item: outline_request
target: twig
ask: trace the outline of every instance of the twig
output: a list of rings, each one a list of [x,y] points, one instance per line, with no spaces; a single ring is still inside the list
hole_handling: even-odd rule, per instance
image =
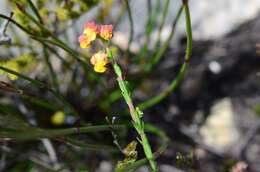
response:
[[[117,147],[120,151],[122,154],[123,152],[123,150],[118,141],[118,137],[116,133],[114,131],[114,127],[113,126],[115,122],[116,117],[112,117],[111,122],[107,116],[106,119],[106,120],[110,127],[111,133],[113,138],[113,142]]]
[[[42,141],[42,142],[45,148],[48,153],[50,161],[54,168],[56,170],[60,168],[60,164],[58,162],[57,156],[52,144],[50,140],[45,138],[40,140]]]
[[[258,121],[253,127],[252,125],[252,129],[251,127],[248,132],[247,132],[243,138],[242,142],[239,147],[239,149],[237,155],[239,158],[243,158],[248,145],[260,128],[260,121]]]
[[[1,25],[0,32],[0,45],[7,44],[11,44],[11,39],[6,33],[7,28],[11,18],[12,18],[13,14],[11,11],[9,18],[10,19],[8,19]]]

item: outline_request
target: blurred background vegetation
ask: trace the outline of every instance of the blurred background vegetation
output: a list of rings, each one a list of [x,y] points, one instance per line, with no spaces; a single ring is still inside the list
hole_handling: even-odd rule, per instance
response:
[[[159,171],[166,172],[191,171],[235,171],[240,167],[257,172],[260,168],[259,163],[260,142],[258,138],[260,106],[259,56],[256,52],[256,44],[260,42],[260,22],[258,12],[260,8],[259,0],[246,3],[239,0],[233,1],[219,1],[215,5],[203,0],[190,2],[193,33],[195,38],[193,42],[193,54],[190,60],[184,61],[186,46],[185,17],[181,0],[144,0],[140,1],[128,0],[17,0],[1,1],[0,16],[1,25],[0,34],[0,166],[0,171],[27,172],[41,171],[84,172],[91,171],[102,172],[113,171],[115,166],[125,166],[124,171],[139,170],[140,172],[148,170],[141,145],[135,141],[137,136],[131,125],[131,120],[119,89],[111,65],[106,73],[100,74],[94,72],[89,62],[90,55],[99,48],[94,46],[87,50],[79,48],[78,37],[82,32],[85,22],[92,21],[102,24],[114,24],[114,36],[109,47],[122,67],[132,93],[134,102],[144,113],[144,120],[151,145],[158,156]],[[186,64],[190,63],[185,76]]]

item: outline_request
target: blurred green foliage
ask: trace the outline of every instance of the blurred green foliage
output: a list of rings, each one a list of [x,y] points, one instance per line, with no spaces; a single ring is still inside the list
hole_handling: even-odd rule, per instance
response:
[[[256,114],[256,115],[260,117],[260,105],[256,105],[254,108],[254,110]]]
[[[4,67],[9,68],[19,73],[26,73],[30,72],[35,69],[35,68],[37,65],[37,63],[34,57],[33,58],[33,54],[23,54],[23,55],[16,57],[12,58],[9,60],[0,60],[0,65]],[[0,71],[0,75],[6,74],[11,80],[14,80],[18,78],[18,76],[5,72],[1,70]]]
[[[127,0],[123,1],[73,0],[69,1],[59,0],[50,1],[44,0],[13,0],[6,2],[15,15],[11,18],[4,14],[0,14],[1,19],[11,21],[7,27],[12,39],[12,44],[2,46],[0,65],[0,75],[6,76],[0,83],[0,135],[1,143],[6,144],[8,149],[1,149],[9,164],[0,168],[5,171],[34,171],[38,169],[46,171],[60,171],[67,169],[74,171],[95,171],[101,159],[107,159],[113,163],[118,162],[116,171],[130,171],[147,163],[147,160],[137,156],[137,142],[133,141],[122,151],[112,145],[116,135],[120,144],[126,144],[129,137],[133,138],[137,136],[132,134],[133,126],[129,124],[130,119],[127,111],[121,100],[121,95],[116,83],[116,79],[111,70],[103,75],[96,74],[89,63],[89,52],[96,50],[97,46],[84,52],[78,49],[77,37],[79,36],[79,30],[75,26],[81,17],[90,12],[92,8],[98,8],[98,14],[94,14],[93,20],[102,23],[113,23],[115,28],[127,16],[130,32],[127,48],[123,48],[112,41],[109,46],[119,64],[123,66],[123,71],[120,76],[124,77],[126,72],[129,82],[121,85],[124,94],[129,94],[125,98],[129,102],[131,92],[139,89],[142,84],[146,82],[147,76],[152,73],[154,68],[159,62],[169,46],[174,34],[176,26],[183,11],[186,15],[187,45],[185,60],[177,76],[168,87],[141,104],[134,109],[140,120],[143,116],[143,110],[157,104],[168,95],[177,87],[184,75],[189,61],[191,49],[191,34],[188,4],[183,4],[180,8],[172,22],[172,29],[167,41],[163,42],[160,37],[168,12],[169,0],[165,0],[165,4],[161,10],[159,0],[153,7],[148,4],[146,7],[149,14],[146,23],[146,27],[143,32],[146,38],[138,53],[129,51],[134,37],[134,24],[132,16],[133,9]],[[150,152],[151,156],[157,157],[165,150],[169,140],[164,131],[147,123],[140,122],[140,126],[134,125],[141,132],[148,131],[160,138],[157,142],[159,149],[154,153]],[[153,31],[159,28],[159,31],[155,46],[149,49],[148,45]],[[114,117],[114,114],[120,114],[119,119],[116,124],[106,124],[105,116]],[[115,18],[111,15],[114,4],[121,8]],[[128,73],[131,65],[137,65],[137,73]],[[51,144],[46,146],[41,138],[48,138]],[[51,161],[54,155],[60,157],[55,161]],[[125,157],[122,161],[118,161],[120,155]]]

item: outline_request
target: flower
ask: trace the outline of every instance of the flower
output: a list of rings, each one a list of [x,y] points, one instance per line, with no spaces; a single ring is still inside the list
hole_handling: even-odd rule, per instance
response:
[[[60,125],[64,123],[66,118],[66,116],[64,112],[62,111],[58,111],[54,113],[51,118],[51,122],[55,125]]]
[[[109,62],[108,58],[106,53],[102,51],[100,51],[96,53],[91,57],[90,62],[94,67],[94,71],[95,71],[99,73],[103,73],[105,72],[107,68],[106,66]]]
[[[113,35],[113,25],[98,25],[94,22],[87,22],[84,27],[84,29],[83,34],[79,36],[78,40],[81,48],[87,48],[90,46],[91,42],[95,40],[97,36],[97,35],[104,39],[104,40],[108,40],[112,39]],[[100,51],[96,53],[91,57],[90,62],[94,67],[94,71],[101,73],[105,72],[107,69],[106,65],[109,63],[108,57],[106,53],[104,51]]]
[[[97,63],[94,67],[94,71],[98,72],[99,73],[104,73],[107,69],[107,67],[101,63]]]
[[[83,34],[87,36],[87,38],[88,36],[90,40],[95,40],[96,38],[96,36],[99,32],[99,25],[98,25],[94,22],[87,22],[84,27],[84,29]]]
[[[113,36],[113,25],[101,25],[100,28],[99,33],[100,37],[106,40],[111,40]]]
[[[83,34],[79,36],[78,40],[80,44],[80,47],[83,48],[88,48],[90,46],[91,42],[95,40],[97,35],[99,32],[99,26],[94,22],[87,22],[84,27],[84,29]]]
[[[91,41],[88,37],[84,35],[80,35],[78,39],[79,43],[80,43],[80,47],[83,48],[88,48],[90,45]]]

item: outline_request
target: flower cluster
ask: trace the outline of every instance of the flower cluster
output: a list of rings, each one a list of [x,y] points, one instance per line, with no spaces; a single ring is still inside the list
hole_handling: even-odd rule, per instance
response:
[[[98,25],[94,22],[87,22],[84,27],[83,34],[79,36],[79,39],[78,39],[81,48],[89,48],[91,44],[98,36],[103,39],[107,41],[111,40],[113,36],[113,26],[111,25]],[[101,73],[105,72],[107,68],[106,66],[109,62],[108,58],[106,53],[102,51],[99,51],[92,56],[90,60],[91,64],[94,66],[94,70],[97,72]]]

